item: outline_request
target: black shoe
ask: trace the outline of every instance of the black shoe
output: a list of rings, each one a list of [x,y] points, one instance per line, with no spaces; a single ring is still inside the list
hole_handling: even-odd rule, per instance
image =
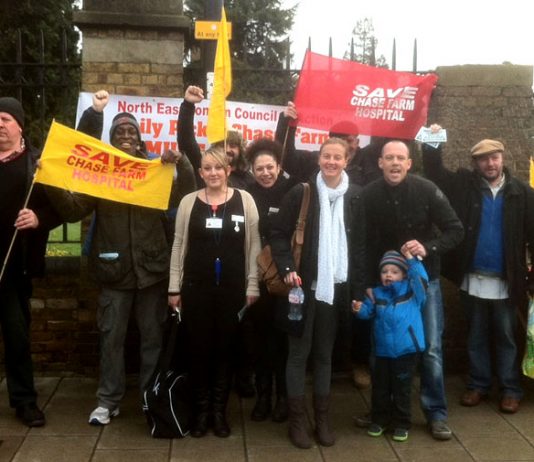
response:
[[[271,406],[272,408],[271,399],[271,395],[266,392],[264,393],[258,394],[258,398],[254,407],[251,414],[251,420],[256,421],[265,421],[271,412]]]
[[[225,438],[230,436],[230,428],[226,420],[225,414],[221,412],[214,412],[213,417],[213,430],[214,434],[218,437]]]
[[[275,405],[272,411],[272,421],[279,423],[287,421],[288,417],[288,412],[287,397],[284,395],[278,395],[276,401]]]
[[[199,438],[205,436],[208,430],[208,423],[209,417],[208,413],[202,412],[204,413],[200,413],[195,417],[193,426],[190,432],[191,437]]]
[[[254,386],[250,377],[245,376],[243,377],[236,377],[235,382],[235,389],[238,394],[242,398],[251,398],[255,396],[255,390]]]
[[[31,427],[40,427],[45,425],[45,417],[43,412],[39,409],[35,403],[21,405],[16,408],[16,414],[17,418],[23,422],[26,426]]]
[[[361,415],[357,415],[353,416],[353,421],[356,426],[362,428],[368,428],[372,423],[371,417],[371,413],[369,411],[368,413]]]

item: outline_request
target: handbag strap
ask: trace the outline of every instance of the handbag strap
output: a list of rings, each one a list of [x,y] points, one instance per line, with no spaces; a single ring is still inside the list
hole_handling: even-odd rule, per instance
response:
[[[303,187],[303,193],[299,215],[296,225],[293,240],[293,247],[292,252],[297,271],[299,270],[303,243],[304,239],[304,235],[307,215],[309,207],[310,199],[310,187],[309,183],[302,183]]]
[[[296,232],[296,242],[299,246],[303,244],[305,227],[306,223],[306,219],[310,201],[310,187],[309,183],[302,183],[303,187],[303,193],[299,215],[296,225],[295,234]]]

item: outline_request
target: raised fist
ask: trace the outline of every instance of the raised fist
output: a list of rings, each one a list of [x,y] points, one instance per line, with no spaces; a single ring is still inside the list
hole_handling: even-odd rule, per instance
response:
[[[188,86],[185,92],[184,99],[189,102],[195,104],[201,102],[204,98],[203,90],[199,87],[193,86]]]
[[[92,105],[93,109],[97,112],[102,112],[108,103],[109,101],[109,93],[105,90],[99,90],[93,94],[93,99],[92,97],[93,102]]]

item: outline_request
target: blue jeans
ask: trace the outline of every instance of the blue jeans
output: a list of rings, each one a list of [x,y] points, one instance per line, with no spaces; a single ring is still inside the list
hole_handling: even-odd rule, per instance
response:
[[[461,290],[461,299],[469,324],[468,342],[469,370],[468,389],[475,389],[487,394],[491,388],[492,376],[491,353],[491,344],[492,336],[495,346],[495,368],[502,397],[521,399],[523,394],[520,384],[520,378],[518,362],[518,351],[515,339],[517,324],[516,310],[511,304],[509,299],[497,300],[484,299],[472,296]]]
[[[420,401],[421,407],[425,415],[427,422],[447,419],[447,405],[444,382],[442,348],[442,336],[444,328],[444,319],[443,306],[440,283],[439,279],[429,281],[427,292],[427,298],[423,313],[424,330],[426,342],[426,348],[422,356],[421,367],[420,394]]]

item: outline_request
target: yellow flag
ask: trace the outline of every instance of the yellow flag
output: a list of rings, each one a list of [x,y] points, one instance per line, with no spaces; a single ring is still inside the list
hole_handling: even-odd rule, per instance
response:
[[[529,177],[530,181],[530,186],[534,188],[534,161],[531,156],[530,161],[530,173]]]
[[[108,200],[158,209],[167,210],[174,172],[174,165],[170,164],[164,165],[159,158],[151,161],[131,156],[99,140],[53,121],[42,153],[40,165],[35,178],[36,182]]]
[[[226,98],[232,90],[232,77],[230,53],[228,39],[228,31],[225,11],[223,6],[221,16],[220,29],[218,38],[214,66],[214,84],[208,116],[207,129],[207,137],[210,144],[224,140],[226,136],[226,127],[225,106]]]

